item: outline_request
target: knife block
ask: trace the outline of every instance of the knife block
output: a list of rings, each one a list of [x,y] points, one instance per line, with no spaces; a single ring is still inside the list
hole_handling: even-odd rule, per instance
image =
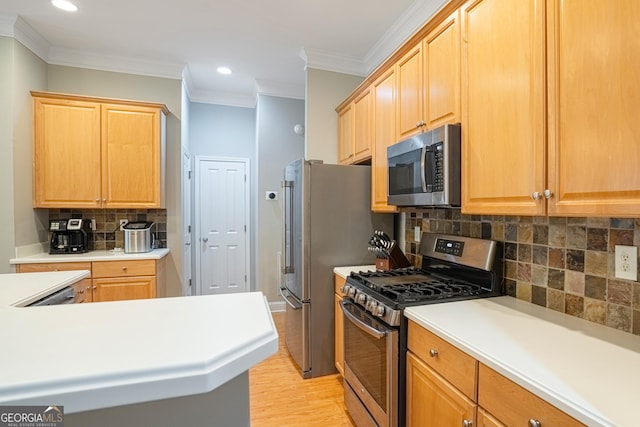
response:
[[[412,265],[398,246],[396,241],[393,241],[392,245],[389,251],[389,258],[384,258],[376,257],[376,269],[385,271],[392,270],[398,268],[402,268],[409,267]]]

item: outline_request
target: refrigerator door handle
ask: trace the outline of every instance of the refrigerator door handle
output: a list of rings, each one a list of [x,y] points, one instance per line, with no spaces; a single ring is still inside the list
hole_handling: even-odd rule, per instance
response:
[[[293,204],[293,181],[284,180],[282,184],[284,196],[283,200],[284,204],[284,209],[282,229],[283,233],[282,270],[284,274],[290,274],[294,272],[293,265],[293,253],[294,249],[293,240],[293,223],[294,219]],[[287,231],[287,224],[289,228]]]
[[[286,294],[285,293],[289,294],[288,289],[287,291],[285,287],[279,287],[279,292],[281,296],[284,300],[292,309],[296,310],[300,310],[302,307],[302,305],[298,306],[291,302],[289,295],[284,295]]]

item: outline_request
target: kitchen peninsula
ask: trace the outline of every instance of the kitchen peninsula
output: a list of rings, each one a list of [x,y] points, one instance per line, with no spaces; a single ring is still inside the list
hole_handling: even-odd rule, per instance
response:
[[[278,351],[278,336],[264,297],[260,292],[238,294],[151,299],[36,307],[17,307],[5,298],[0,310],[0,341],[4,343],[0,358],[3,374],[0,380],[0,405],[64,405],[65,426],[125,426],[144,425],[167,426],[212,426],[249,425],[248,369]],[[43,288],[51,289],[58,282],[71,280],[69,276],[75,274],[80,281],[88,272],[0,274],[0,295],[8,279],[32,282],[34,275],[40,275]]]

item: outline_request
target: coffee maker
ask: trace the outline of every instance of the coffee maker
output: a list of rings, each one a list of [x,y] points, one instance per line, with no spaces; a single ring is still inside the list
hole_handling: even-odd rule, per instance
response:
[[[57,219],[49,221],[49,231],[52,231],[49,254],[72,254],[85,253],[89,251],[90,235],[91,225],[90,220],[80,219]]]

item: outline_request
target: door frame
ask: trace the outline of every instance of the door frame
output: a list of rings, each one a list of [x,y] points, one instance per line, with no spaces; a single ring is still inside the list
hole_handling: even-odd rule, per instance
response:
[[[182,151],[182,229],[183,245],[182,258],[183,266],[182,288],[181,290],[182,296],[189,296],[194,294],[193,280],[193,248],[192,244],[194,232],[193,228],[192,201],[193,166],[190,153]],[[188,252],[188,256],[184,255]]]
[[[200,214],[201,202],[200,193],[201,163],[210,161],[223,162],[244,163],[245,167],[245,222],[246,226],[245,239],[245,271],[247,278],[247,291],[251,292],[251,250],[250,246],[251,226],[250,218],[251,206],[250,187],[251,179],[250,158],[208,156],[196,155],[195,160],[195,193],[194,197],[195,207],[194,217],[195,233],[195,238],[191,241],[196,241],[199,247],[202,241],[202,232],[200,222]],[[195,281],[195,286],[192,287],[196,295],[202,295],[201,270],[201,250],[196,250]]]

